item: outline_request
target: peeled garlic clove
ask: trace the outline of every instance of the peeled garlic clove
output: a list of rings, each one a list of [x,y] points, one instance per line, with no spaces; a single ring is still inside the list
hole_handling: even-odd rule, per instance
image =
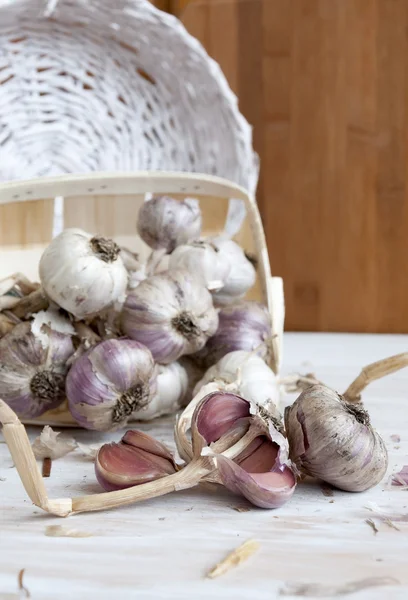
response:
[[[128,280],[128,274],[120,255],[120,247],[112,240],[97,236],[93,236],[79,229],[67,229],[54,238],[42,255],[39,267],[40,277],[43,288],[48,297],[78,319],[82,319],[94,316],[120,299],[125,295]]]
[[[209,337],[215,333],[218,325],[218,316],[212,302],[211,294],[195,279],[193,275],[183,271],[177,271],[153,276],[140,283],[138,287],[127,296],[121,316],[122,328],[129,337],[142,343],[150,349],[155,360],[160,363],[167,364],[176,360],[183,355],[195,353],[204,346]]]
[[[78,423],[85,428],[103,431],[116,429],[125,425],[134,413],[148,406],[156,392],[157,380],[157,369],[150,351],[140,343],[126,339],[110,339],[100,343],[78,358],[69,372],[66,383],[66,392],[71,413]]]
[[[260,356],[267,359],[268,355],[268,343],[272,337],[271,326],[271,319],[267,308],[262,304],[255,302],[241,302],[224,308],[218,313],[219,323],[217,331],[208,341],[204,349],[196,354],[196,360],[208,367],[214,364],[227,354],[237,350],[252,351],[256,349]]]
[[[177,200],[168,196],[162,196],[160,197],[155,197],[143,204],[139,212],[137,225],[138,233],[145,243],[154,249],[164,248],[168,253],[172,252],[176,247],[200,236],[201,230],[201,212],[197,200],[191,199],[186,199],[182,201]]]
[[[0,339],[0,397],[22,418],[34,418],[60,405],[65,398],[65,380],[68,369],[67,362],[74,352],[71,336],[57,332],[43,324],[38,331],[38,335],[35,335],[29,322],[24,322],[15,326],[10,332]]]
[[[305,390],[293,404],[285,409],[285,425],[290,447],[290,457],[302,472],[325,481],[342,490],[357,492],[367,490],[380,482],[386,472],[388,464],[387,450],[381,437],[371,426],[368,412],[358,405],[347,403],[334,391],[323,385],[316,385]]]
[[[244,250],[234,241],[218,237],[211,240],[212,244],[217,248],[219,254],[223,259],[227,260],[231,267],[227,275],[223,280],[224,284],[222,288],[213,292],[213,298],[216,306],[221,306],[228,305],[241,299],[255,283],[256,279],[256,272],[254,267],[245,254]]]
[[[155,480],[176,472],[176,466],[172,454],[165,446],[150,436],[140,431],[130,430],[124,435],[119,443],[104,444],[99,450],[95,462],[95,470],[97,479],[101,486],[107,491],[122,489]]]
[[[295,475],[289,466],[280,462],[279,451],[279,446],[265,436],[261,436],[253,441],[242,455],[237,457],[234,461],[222,455],[217,455],[216,460],[219,476],[224,486],[233,492],[243,496],[256,506],[263,508],[278,508],[287,502],[293,495],[296,485]]]
[[[215,286],[215,289],[223,288],[225,282],[231,270],[231,264],[229,256],[219,251],[218,248],[209,241],[200,240],[189,243],[190,244],[177,247],[170,256],[169,263],[169,271],[183,269],[193,274],[200,282],[203,285],[212,291]]]
[[[261,357],[253,353],[245,351],[235,351],[227,354],[207,370],[202,379],[196,384],[193,394],[195,396],[203,386],[211,382],[218,382],[221,389],[228,388],[228,390],[241,396],[250,402],[254,402],[261,406],[267,406],[271,403],[279,408],[280,395],[278,379],[270,367],[269,368]]]

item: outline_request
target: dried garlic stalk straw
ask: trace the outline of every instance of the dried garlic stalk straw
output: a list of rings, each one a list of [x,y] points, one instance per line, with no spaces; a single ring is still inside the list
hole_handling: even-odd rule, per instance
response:
[[[393,373],[405,367],[408,367],[408,352],[406,352],[372,363],[363,368],[359,376],[352,382],[343,395],[346,401],[352,403],[357,403],[361,401],[361,393],[371,382]]]
[[[232,568],[239,565],[251,556],[259,549],[260,545],[257,541],[251,539],[245,542],[233,551],[223,560],[212,569],[211,569],[207,575],[208,578],[213,579],[224,574]]]

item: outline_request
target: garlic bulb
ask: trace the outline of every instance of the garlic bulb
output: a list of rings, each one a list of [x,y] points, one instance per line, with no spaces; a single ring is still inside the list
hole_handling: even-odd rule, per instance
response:
[[[74,352],[71,336],[59,333],[46,326],[42,327],[40,336],[36,336],[33,332],[29,321],[17,325],[0,340],[0,397],[20,416],[26,418],[33,418],[41,415],[45,412],[60,405],[65,398],[65,378],[68,370],[67,362]]]
[[[285,425],[290,447],[290,457],[302,472],[327,482],[340,489],[355,492],[367,490],[377,484],[384,477],[388,464],[387,452],[383,440],[371,425],[368,413],[360,406],[348,403],[334,391],[323,385],[314,385],[303,392],[292,406],[285,408]]]
[[[224,285],[220,290],[212,292],[215,305],[220,306],[228,305],[244,297],[248,290],[254,285],[256,278],[256,272],[254,267],[245,254],[242,248],[235,242],[229,239],[225,239],[218,237],[211,240],[213,244],[218,250],[218,254],[228,261],[231,267],[227,276],[224,280]]]
[[[107,491],[118,490],[156,480],[176,472],[176,466],[172,454],[165,446],[150,436],[140,431],[134,430],[128,430],[119,443],[104,444],[98,451],[95,462],[95,471],[98,482]]]
[[[133,420],[147,421],[167,414],[171,414],[176,412],[183,406],[183,402],[189,388],[189,383],[187,371],[180,362],[174,362],[168,365],[160,365],[157,378],[157,391],[147,407],[138,411],[133,414]]]
[[[213,457],[217,470],[219,482],[232,491],[245,497],[253,504],[262,508],[278,508],[290,499],[296,487],[296,477],[289,460],[287,440],[276,428],[274,423],[262,409],[258,412],[255,407],[238,395],[222,392],[214,392],[204,397],[195,410],[192,421],[192,442],[195,457],[205,454]],[[231,440],[235,447],[239,444],[243,447],[231,457]]]
[[[114,241],[98,236],[93,236],[79,229],[67,229],[54,238],[41,257],[39,268],[41,283],[48,297],[78,319],[88,318],[97,314],[125,296],[128,278],[128,274],[120,256],[120,248]]]
[[[138,233],[145,243],[154,249],[164,248],[169,253],[173,251],[176,247],[200,236],[201,230],[201,212],[197,200],[187,199],[180,201],[167,196],[155,197],[143,204],[139,212],[137,225]]]
[[[177,247],[170,256],[169,263],[169,271],[182,269],[194,274],[200,282],[202,284],[212,291],[213,290],[223,288],[225,282],[231,269],[229,257],[218,251],[217,247],[209,242],[200,240],[189,243],[190,244]]]
[[[259,406],[263,406],[268,409],[269,404],[279,407],[280,393],[278,379],[274,372],[266,364],[263,359],[254,353],[243,351],[234,351],[226,355],[207,370],[204,376],[197,384],[193,393],[194,397],[198,393],[203,386],[214,381],[219,384],[220,390],[224,389],[237,394],[249,402],[253,402]]]
[[[79,424],[85,428],[103,431],[116,429],[125,425],[133,414],[147,406],[156,393],[157,377],[157,370],[150,352],[145,346],[132,340],[122,339],[108,339],[93,347],[85,354],[77,359],[69,372],[66,383],[66,391],[70,412]]]
[[[218,315],[212,304],[211,294],[189,273],[182,271],[177,271],[153,276],[140,283],[138,287],[128,295],[122,312],[122,329],[129,337],[142,343],[150,349],[155,360],[160,363],[167,364],[176,360],[184,354],[191,354],[201,349],[209,337],[215,333],[218,325]]]
[[[265,306],[256,302],[241,302],[221,309],[219,313],[219,323],[217,331],[208,341],[206,346],[194,356],[200,363],[208,367],[214,364],[228,353],[238,350],[255,351],[261,356],[267,359],[269,350],[268,343],[271,338],[271,321],[269,313]]]

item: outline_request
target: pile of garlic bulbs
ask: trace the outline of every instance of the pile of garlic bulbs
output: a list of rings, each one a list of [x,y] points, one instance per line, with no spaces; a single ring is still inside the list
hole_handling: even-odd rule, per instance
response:
[[[22,276],[13,276],[0,283],[0,395],[21,418],[36,418],[67,401],[72,416],[82,427],[103,431],[121,428],[131,420],[146,420],[174,412],[187,405],[193,396],[193,391],[214,379],[232,382],[234,378],[232,364],[237,373],[236,391],[248,390],[266,402],[278,403],[276,377],[266,363],[271,335],[270,316],[265,306],[243,299],[256,280],[255,268],[239,245],[222,234],[209,238],[201,237],[202,217],[198,201],[190,199],[180,201],[163,195],[145,202],[138,213],[137,233],[152,250],[145,264],[135,254],[110,239],[77,229],[67,229],[53,239],[42,255],[39,266],[40,284],[31,284]],[[245,384],[239,385],[238,372],[245,373]],[[255,385],[259,372],[263,378],[261,387]],[[232,359],[218,363],[227,354]]]

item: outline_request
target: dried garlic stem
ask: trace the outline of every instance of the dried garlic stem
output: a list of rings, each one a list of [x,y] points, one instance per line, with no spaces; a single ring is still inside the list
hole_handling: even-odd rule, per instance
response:
[[[0,338],[7,334],[8,333],[14,328],[15,324],[5,315],[0,313]]]
[[[245,542],[233,551],[223,560],[214,567],[207,575],[208,578],[213,579],[224,574],[232,568],[237,566],[254,554],[259,549],[260,545],[257,541],[250,539]]]
[[[361,393],[371,382],[393,373],[408,366],[408,352],[396,355],[370,364],[363,368],[359,376],[352,382],[343,395],[346,401],[352,403],[357,403],[361,401]]]
[[[14,307],[11,311],[17,318],[23,319],[29,316],[42,310],[46,310],[49,306],[49,302],[42,289],[40,288],[32,292],[28,295],[20,299],[18,303]]]

